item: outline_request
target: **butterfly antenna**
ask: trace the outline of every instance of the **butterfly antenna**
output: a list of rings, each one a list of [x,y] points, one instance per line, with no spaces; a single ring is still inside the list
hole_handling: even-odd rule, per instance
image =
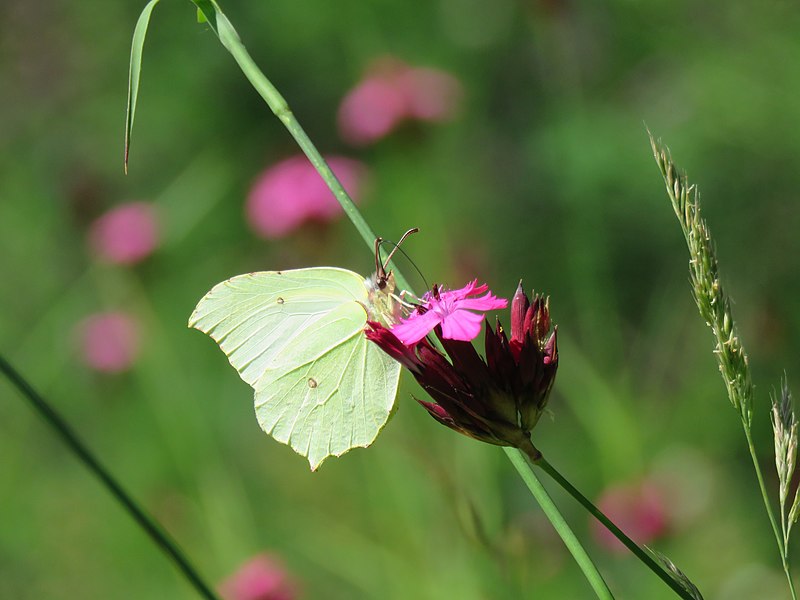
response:
[[[388,265],[392,258],[395,252],[400,249],[400,245],[404,242],[406,238],[412,234],[419,232],[419,228],[412,228],[407,230],[396,244],[393,244],[394,246],[393,250],[390,252],[382,266],[382,271],[385,273],[386,266]],[[376,249],[378,245],[378,243],[376,239]],[[407,258],[409,256],[403,252],[403,253]],[[378,254],[376,250],[376,258]]]
[[[375,259],[375,268],[376,276],[379,281],[385,280],[386,278],[385,266],[381,263],[380,256],[380,250],[381,244],[385,241],[380,237],[376,237],[374,244],[375,252],[374,251]]]
[[[396,244],[390,241],[386,240],[381,240],[381,244],[390,244],[394,247],[389,256],[385,264],[388,264],[388,261],[397,250],[406,258],[413,268],[418,274],[422,280],[424,284],[426,290],[431,288],[430,286],[419,268],[416,264],[406,252],[399,246],[400,242]],[[402,237],[401,240],[402,243]]]

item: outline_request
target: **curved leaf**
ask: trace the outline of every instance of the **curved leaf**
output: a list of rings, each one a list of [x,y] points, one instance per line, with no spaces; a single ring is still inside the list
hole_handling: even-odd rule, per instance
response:
[[[143,47],[152,12],[159,0],[150,0],[141,13],[134,30],[130,59],[127,104],[124,149],[124,169],[127,174],[131,134],[133,125],[138,94],[142,60]]]

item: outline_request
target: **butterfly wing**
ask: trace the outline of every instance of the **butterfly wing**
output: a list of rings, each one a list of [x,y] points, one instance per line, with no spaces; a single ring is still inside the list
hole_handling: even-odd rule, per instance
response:
[[[219,345],[242,378],[256,390],[255,401],[258,421],[266,432],[308,458],[313,470],[328,456],[339,456],[352,448],[370,446],[392,413],[399,375],[399,365],[366,339],[363,333],[367,318],[368,292],[361,277],[348,270],[324,267],[280,272],[258,272],[239,276],[217,285],[199,302],[188,324],[210,335]]]

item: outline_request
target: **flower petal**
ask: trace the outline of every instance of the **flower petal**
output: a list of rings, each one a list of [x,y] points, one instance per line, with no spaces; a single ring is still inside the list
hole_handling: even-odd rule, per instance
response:
[[[469,298],[456,301],[455,305],[457,309],[462,309],[486,311],[507,308],[507,299],[499,298],[488,292],[487,294],[479,298]]]
[[[440,295],[441,301],[452,301],[463,300],[468,296],[482,293],[488,291],[488,285],[484,284],[477,286],[477,278],[468,283],[465,287],[455,290],[442,291]]]
[[[458,309],[443,317],[442,322],[442,337],[449,339],[465,341],[471,341],[480,333],[483,320],[483,316],[469,311]]]
[[[391,331],[402,342],[407,345],[413,345],[428,335],[441,320],[442,317],[434,311],[430,310],[422,314],[414,313],[399,323],[392,326]]]

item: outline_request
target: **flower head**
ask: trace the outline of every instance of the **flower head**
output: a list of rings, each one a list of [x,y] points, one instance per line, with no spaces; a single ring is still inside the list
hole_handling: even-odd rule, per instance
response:
[[[89,243],[95,254],[102,260],[112,263],[128,265],[139,262],[151,254],[158,244],[158,229],[156,216],[152,205],[145,202],[130,202],[111,209],[91,224],[89,235]]]
[[[339,129],[343,138],[350,143],[357,146],[367,145],[388,135],[405,116],[405,97],[397,88],[392,78],[382,75],[377,75],[365,79],[349,92],[342,102],[338,114]]]
[[[407,318],[392,327],[393,334],[406,345],[413,345],[429,334],[437,326],[441,326],[441,336],[446,339],[465,341],[471,341],[480,333],[483,316],[474,311],[486,311],[506,308],[507,300],[494,296],[485,284],[478,286],[476,279],[463,288],[446,292],[436,286],[422,298],[422,304]],[[485,292],[483,296],[476,298],[472,297]]]
[[[520,284],[512,302],[512,335],[509,341],[499,321],[493,329],[487,322],[485,333],[485,358],[481,357],[470,342],[444,337],[444,319],[432,325],[447,355],[440,353],[424,335],[410,345],[397,336],[397,326],[390,330],[376,322],[368,322],[367,337],[407,368],[435,402],[419,401],[437,421],[463,434],[491,444],[519,447],[534,459],[540,455],[530,441],[530,432],[538,421],[546,405],[556,374],[558,359],[555,329],[551,333],[548,301],[540,297],[529,300]]]
[[[434,122],[447,120],[455,114],[461,94],[461,85],[452,75],[438,69],[412,67],[395,58],[383,57],[372,64],[364,77],[344,98],[339,108],[338,119],[340,133],[345,140],[354,145],[368,145],[386,136],[403,122],[411,120]]]
[[[139,349],[139,329],[136,321],[129,314],[122,312],[106,312],[95,314],[85,319],[78,327],[83,360],[86,365],[97,371],[108,373],[117,373],[129,369],[135,360]]]
[[[262,237],[269,239],[284,237],[308,221],[330,221],[339,216],[343,210],[313,166],[304,155],[298,155],[284,160],[270,167],[257,178],[248,195],[246,207],[247,218],[254,231]],[[359,198],[366,170],[360,162],[339,156],[325,157],[335,175],[356,202]]]
[[[273,556],[266,554],[261,554],[252,558],[242,565],[230,578],[223,582],[220,588],[221,596],[226,600],[293,600],[298,597],[296,587],[282,563]]]

